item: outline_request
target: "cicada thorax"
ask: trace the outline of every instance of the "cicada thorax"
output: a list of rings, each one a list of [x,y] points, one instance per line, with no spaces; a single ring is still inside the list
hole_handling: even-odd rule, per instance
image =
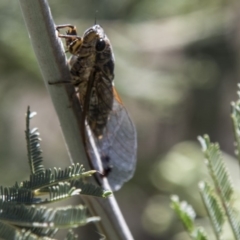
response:
[[[97,138],[101,138],[103,132],[108,120],[110,111],[112,110],[114,94],[113,92],[114,64],[114,58],[109,40],[108,39],[99,25],[96,25],[86,31],[81,39],[76,37],[77,33],[75,28],[70,28],[67,32],[68,35],[72,35],[70,39],[66,39],[66,44],[69,50],[69,52],[73,54],[69,61],[71,75],[74,84],[78,90],[80,102],[84,113],[85,113],[85,118],[92,132]]]

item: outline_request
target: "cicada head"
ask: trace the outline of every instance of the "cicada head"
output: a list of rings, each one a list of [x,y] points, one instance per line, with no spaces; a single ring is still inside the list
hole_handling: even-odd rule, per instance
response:
[[[82,46],[79,50],[78,56],[86,58],[85,57],[89,59],[88,63],[102,70],[105,75],[111,80],[113,79],[114,75],[114,55],[112,49],[111,44],[108,38],[103,29],[100,25],[95,25],[85,31],[82,40]]]

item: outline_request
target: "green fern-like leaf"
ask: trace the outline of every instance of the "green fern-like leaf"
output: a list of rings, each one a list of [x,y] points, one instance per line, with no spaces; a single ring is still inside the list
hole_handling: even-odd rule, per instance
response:
[[[35,204],[43,204],[50,203],[68,198],[72,196],[80,193],[80,189],[74,189],[76,188],[70,186],[70,183],[66,182],[65,183],[61,182],[58,185],[54,186],[48,188],[48,191],[44,194],[40,194],[43,195],[44,196],[38,196],[39,194],[37,194],[33,191],[25,188],[19,187],[9,187],[11,188],[3,187],[1,185],[0,190],[1,200],[6,202],[10,202],[18,204],[24,204],[28,205]]]
[[[37,198],[34,198],[34,194],[31,190],[19,187],[16,183],[14,187],[5,187],[1,186],[0,188],[0,192],[1,200],[7,202],[23,203],[28,204],[33,204],[39,201],[38,200]]]
[[[192,237],[194,240],[209,240],[209,238],[207,236],[205,230],[201,227],[199,227],[193,232]]]
[[[219,199],[214,191],[207,182],[201,182],[199,185],[200,192],[202,199],[211,221],[216,234],[218,237],[219,240],[222,232],[222,228],[224,223],[224,216],[225,218],[224,212],[220,204]]]
[[[46,204],[62,200],[76,195],[83,194],[99,197],[108,197],[113,192],[103,190],[101,187],[85,182],[86,178],[92,176],[96,170],[86,171],[81,164],[73,164],[63,170],[55,168],[53,170],[49,169],[44,169],[43,164],[43,160],[41,154],[39,134],[37,129],[30,130],[30,119],[36,114],[30,112],[30,108],[28,108],[26,120],[26,133],[28,156],[29,163],[31,172],[29,180],[18,184],[17,181],[13,187],[6,187],[0,186],[0,239],[52,239],[55,235],[58,229],[66,228],[70,229],[65,239],[78,239],[71,229],[73,228],[84,225],[90,222],[100,221],[100,217],[87,217],[86,212],[86,207],[80,205],[54,209],[43,207],[36,207],[31,204]]]
[[[62,200],[68,198],[69,198],[75,195],[79,195],[81,191],[80,189],[76,189],[75,187],[71,187],[70,183],[68,182],[61,182],[56,186],[49,187],[49,199],[47,199],[43,202],[46,203],[48,203]]]
[[[100,217],[86,217],[86,207],[82,206],[82,205],[51,209],[52,208],[40,207],[36,208],[35,206],[27,207],[23,205],[17,205],[13,203],[9,202],[0,202],[0,207],[1,211],[0,216],[0,221],[13,225],[24,227],[33,228],[45,228],[49,229],[62,228],[73,228],[84,225],[90,222],[100,221]]]
[[[230,201],[231,198],[233,193],[233,189],[230,177],[226,167],[222,159],[222,155],[220,151],[219,145],[211,143],[209,138],[206,134],[203,138],[201,137],[198,138],[202,146],[203,151],[207,162],[207,166],[209,170],[211,176],[214,182],[216,190],[219,191],[220,196],[227,201]]]
[[[94,185],[90,183],[87,183],[82,180],[72,180],[74,181],[62,182],[57,182],[57,184],[49,186],[50,187],[46,188],[44,183],[44,187],[34,191],[30,189],[25,186],[20,186],[16,183],[13,187],[4,187],[0,186],[0,195],[2,201],[28,205],[35,204],[44,204],[51,203],[72,197],[72,196],[81,194],[84,195],[88,195],[98,197],[107,197],[113,193],[110,191],[106,191],[99,186]]]
[[[239,219],[235,217],[234,211],[230,204],[230,201],[233,195],[233,189],[231,181],[229,175],[222,159],[221,153],[218,144],[214,144],[210,142],[210,140],[208,136],[204,136],[203,138],[199,136],[199,140],[201,143],[205,157],[207,161],[207,164],[209,171],[214,183],[216,191],[219,196],[219,198],[224,209],[234,235],[236,239],[240,239],[240,226]]]
[[[79,180],[75,180],[71,182],[71,186],[73,186],[78,189],[81,189],[81,194],[84,195],[88,195],[98,197],[103,197],[105,198],[111,195],[112,193],[111,191],[105,190],[102,188],[98,186],[94,185],[90,183],[87,183],[80,179]]]
[[[39,228],[35,227],[35,228],[28,227],[23,228],[26,229],[32,233],[33,233],[39,237],[47,237],[45,236],[52,238],[55,236],[58,231],[58,228]]]
[[[31,173],[29,181],[25,181],[20,184],[16,183],[13,187],[4,187],[0,186],[0,193],[2,201],[9,202],[9,201],[28,205],[33,204],[44,204],[65,199],[70,197],[79,193],[99,197],[106,197],[112,194],[110,191],[104,191],[101,187],[88,183],[86,183],[79,179],[84,179],[91,176],[96,172],[95,170],[87,171],[79,163],[71,165],[64,170],[55,168],[52,170],[43,168],[40,146],[38,137],[39,133],[35,130],[30,131],[29,127],[31,119],[35,113],[31,113],[29,108],[28,108],[26,121],[27,125],[26,135],[27,141],[29,162],[32,174]]]
[[[175,196],[175,195],[171,197],[171,206],[182,222],[187,231],[188,232],[192,239],[197,240],[209,240],[209,239],[204,229],[200,228],[195,226],[194,222],[196,214],[195,213],[191,205],[187,204],[187,202],[183,201],[184,202],[180,202],[178,196]]]
[[[87,176],[90,176],[96,172],[94,170],[86,172],[82,165],[81,166],[78,162],[77,164],[73,164],[64,170],[55,168],[53,170],[49,169],[47,169],[43,172],[38,174],[34,174],[30,176],[30,180],[29,181],[25,181],[22,183],[22,187],[27,188],[32,190],[36,190],[42,188],[47,187],[58,184],[60,182],[71,181],[77,179],[83,178]]]
[[[234,102],[231,103],[232,110],[231,111],[231,115],[233,126],[235,138],[236,152],[238,159],[240,163],[240,99],[238,101]],[[240,91],[237,92],[239,97],[240,98]],[[240,87],[240,84],[238,84],[238,87]]]
[[[43,162],[42,156],[41,155],[42,151],[40,147],[40,142],[39,133],[37,128],[30,130],[30,119],[36,115],[36,113],[34,112],[30,112],[30,107],[28,107],[26,115],[26,128],[25,132],[26,136],[27,145],[28,163],[29,161],[30,170],[32,174],[36,174],[40,173],[44,171]]]
[[[0,222],[0,239],[9,240],[13,240],[11,239],[18,240],[53,240],[55,239],[45,236],[44,237],[44,238],[32,233],[32,231],[28,230],[21,229],[10,225],[2,222]]]

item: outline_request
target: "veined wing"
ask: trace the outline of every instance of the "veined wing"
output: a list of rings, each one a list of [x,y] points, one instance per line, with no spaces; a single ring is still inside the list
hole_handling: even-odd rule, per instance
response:
[[[113,191],[120,189],[122,185],[132,177],[134,173],[136,164],[136,157],[137,143],[135,126],[130,118],[126,109],[123,105],[115,89],[114,90],[114,99],[112,109],[110,112],[107,124],[104,130],[101,138],[96,138],[90,131],[86,131],[88,138],[88,152],[92,162],[93,167],[98,170],[96,162],[97,160],[91,144],[90,143],[89,138],[93,138],[99,153],[102,163],[103,169],[104,169],[110,185]]]

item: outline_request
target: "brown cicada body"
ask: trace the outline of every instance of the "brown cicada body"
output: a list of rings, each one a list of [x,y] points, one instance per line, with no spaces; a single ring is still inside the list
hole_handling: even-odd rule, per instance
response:
[[[69,25],[62,25],[57,27],[57,30],[64,28],[69,28],[65,35],[59,34],[59,38],[65,38],[67,49],[72,55],[69,61],[72,82],[77,89],[83,113],[84,139],[86,151],[89,158],[94,169],[98,171],[94,152],[89,139],[93,138],[102,162],[103,169],[104,169],[112,190],[118,190],[122,184],[131,178],[135,170],[136,160],[136,152],[137,144],[135,128],[113,84],[114,74],[114,57],[111,45],[109,40],[105,34],[103,29],[99,25],[95,25],[84,32],[83,37],[78,37],[75,26]]]

